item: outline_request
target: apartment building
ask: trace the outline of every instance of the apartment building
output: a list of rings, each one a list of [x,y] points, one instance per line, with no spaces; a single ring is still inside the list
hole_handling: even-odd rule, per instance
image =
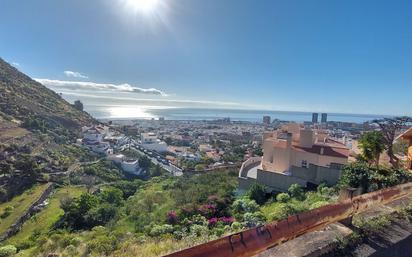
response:
[[[325,131],[305,127],[300,124],[293,123],[282,126],[279,130],[264,133],[263,138],[263,157],[253,157],[249,159],[243,164],[239,173],[239,179],[240,187],[245,189],[253,183],[257,182],[265,185],[274,190],[281,191],[286,190],[291,184],[296,183],[306,187],[309,183],[316,184],[324,182],[331,185],[335,184],[339,180],[342,166],[348,162],[349,150],[345,145],[340,142],[331,139]]]

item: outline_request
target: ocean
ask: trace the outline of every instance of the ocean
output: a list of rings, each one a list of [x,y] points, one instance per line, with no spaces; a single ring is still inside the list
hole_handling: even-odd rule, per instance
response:
[[[263,116],[270,116],[272,120],[277,119],[287,121],[293,121],[298,122],[311,121],[312,117],[312,112],[275,111],[263,110],[250,110],[228,109],[196,108],[165,107],[149,106],[89,106],[85,105],[85,110],[98,119],[115,119],[119,120],[138,119],[157,119],[161,117],[165,118],[167,120],[213,120],[225,118],[229,118],[234,121],[262,122]],[[377,115],[353,114],[328,113],[328,121],[350,122],[361,123],[379,118],[387,117],[389,116]]]
[[[270,116],[272,120],[277,119],[285,121],[293,121],[298,122],[311,121],[312,117],[312,113],[309,109],[307,112],[285,111],[262,110],[230,108],[215,106],[215,108],[193,106],[187,103],[186,106],[179,106],[177,102],[164,102],[153,100],[128,98],[101,96],[92,97],[89,95],[72,95],[67,93],[62,95],[66,100],[72,103],[78,98],[84,103],[84,110],[88,112],[94,117],[98,119],[121,120],[144,119],[157,119],[162,117],[168,120],[213,120],[225,118],[229,118],[234,121],[262,122],[263,116]],[[328,113],[328,121],[335,121],[361,123],[375,119],[390,116],[378,115],[354,114]]]

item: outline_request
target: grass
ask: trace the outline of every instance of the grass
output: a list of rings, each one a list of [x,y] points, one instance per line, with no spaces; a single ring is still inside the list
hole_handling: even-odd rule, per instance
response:
[[[1,130],[1,138],[18,138],[24,136],[29,133],[29,131],[23,128],[17,127],[13,127],[15,128],[10,128]]]
[[[77,197],[87,190],[83,187],[67,186],[58,189],[49,199],[48,205],[40,212],[35,215],[24,224],[20,232],[14,236],[7,240],[7,244],[18,245],[28,241],[31,236],[35,234],[43,234],[47,233],[54,223],[58,221],[60,217],[65,213],[60,207],[60,200],[69,197]]]
[[[10,214],[6,217],[0,219],[0,234],[4,233],[30,206],[34,202],[36,201],[48,186],[48,184],[41,184],[35,186],[18,196],[14,197],[11,201],[0,204],[0,215],[5,213],[6,209],[11,209]]]

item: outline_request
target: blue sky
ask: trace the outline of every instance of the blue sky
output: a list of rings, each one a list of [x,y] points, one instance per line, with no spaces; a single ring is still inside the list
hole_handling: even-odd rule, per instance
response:
[[[411,103],[412,93],[412,1],[354,0],[282,0],[157,0],[158,4],[148,11],[142,11],[138,2],[151,0],[73,0],[67,1],[45,0],[2,0],[0,4],[0,56],[24,72],[56,90],[88,101],[86,96],[90,95],[104,104],[106,96],[133,99],[143,104],[150,100],[150,105],[171,105],[195,107],[217,107],[353,113],[412,115]]]

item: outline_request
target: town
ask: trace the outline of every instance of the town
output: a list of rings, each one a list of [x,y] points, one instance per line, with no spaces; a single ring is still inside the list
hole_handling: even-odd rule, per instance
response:
[[[0,6],[0,257],[371,257],[412,257],[412,33],[412,1],[398,0],[365,1],[181,0],[120,0],[100,1],[5,0]]]
[[[356,156],[360,151],[357,140],[361,134],[378,128],[367,122],[357,123],[327,121],[327,113],[321,113],[321,120],[318,113],[313,113],[308,122],[300,123],[275,119],[271,123],[271,116],[262,116],[262,122],[252,122],[232,121],[228,118],[215,120],[193,121],[184,121],[159,119],[122,121],[118,120],[105,121],[100,125],[82,128],[83,138],[77,140],[78,144],[84,147],[114,163],[125,172],[138,176],[144,175],[146,171],[139,164],[139,157],[149,159],[153,164],[159,166],[170,175],[180,176],[187,172],[211,172],[233,167],[239,168],[239,191],[245,191],[256,182],[262,184],[275,191],[285,191],[293,184],[298,184],[304,187],[314,187],[324,182],[331,186],[335,185],[339,180],[343,166],[354,161]],[[401,156],[405,161],[408,156]]]

